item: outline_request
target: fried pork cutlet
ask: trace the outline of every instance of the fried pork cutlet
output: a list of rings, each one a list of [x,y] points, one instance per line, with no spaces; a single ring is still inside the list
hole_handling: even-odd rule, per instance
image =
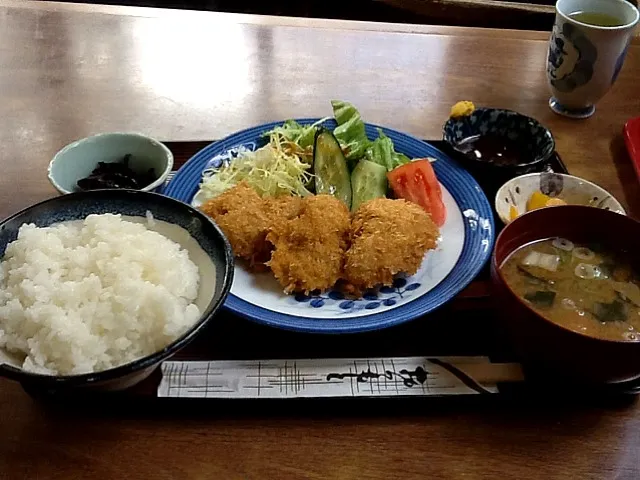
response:
[[[266,238],[274,247],[270,261],[267,263],[286,292],[303,292],[308,293],[315,290],[325,290],[332,287],[342,275],[345,251],[348,246],[348,236],[350,224],[349,211],[341,201],[330,195],[317,195],[303,198],[300,204],[300,209],[296,217],[275,223]]]
[[[202,205],[200,209],[218,224],[229,240],[235,255],[248,261],[251,267],[258,268],[269,259],[272,246],[266,241],[266,237],[272,225],[296,215],[299,208],[300,197],[284,197],[264,199],[260,197],[256,191],[244,181]]]
[[[344,269],[344,277],[351,292],[358,293],[378,285],[392,285],[394,275],[402,272],[411,275],[415,274],[421,265],[425,253],[436,247],[439,231],[429,215],[419,206],[404,200],[397,200],[378,198],[365,203],[355,213],[351,224],[350,237],[351,245],[346,254]]]
[[[284,195],[276,198],[268,197],[263,199],[263,208],[265,213],[270,221],[270,226],[288,220],[297,216],[301,210],[302,198],[298,196],[288,196]]]

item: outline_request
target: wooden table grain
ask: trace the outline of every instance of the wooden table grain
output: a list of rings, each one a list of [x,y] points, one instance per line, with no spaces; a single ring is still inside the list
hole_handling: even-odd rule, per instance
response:
[[[199,140],[216,138],[255,124],[295,116],[324,116],[330,114],[329,100],[339,98],[354,102],[368,121],[403,130],[424,138],[439,138],[451,104],[465,98],[482,105],[510,108],[534,116],[553,130],[559,152],[572,173],[596,181],[619,198],[634,216],[640,215],[638,184],[620,137],[624,121],[640,114],[640,41],[633,40],[620,78],[590,120],[574,121],[555,116],[547,107],[548,92],[545,77],[546,33],[319,20],[0,0],[0,215],[5,216],[56,193],[46,180],[46,165],[58,148],[75,139],[102,131],[136,130],[163,140]],[[53,409],[32,400],[14,383],[0,379],[0,478],[246,479],[251,478],[393,478],[640,479],[640,411],[634,401],[605,401],[589,399],[469,403],[385,404],[384,409],[343,404],[338,410],[318,405],[274,412],[252,406],[240,411],[221,406],[190,412],[141,408],[111,410],[106,406],[77,410]]]

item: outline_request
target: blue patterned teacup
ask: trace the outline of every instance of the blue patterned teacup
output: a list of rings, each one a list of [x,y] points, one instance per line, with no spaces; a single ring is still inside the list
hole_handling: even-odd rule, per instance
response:
[[[556,4],[556,17],[550,40],[547,61],[547,74],[552,93],[549,104],[553,111],[559,114],[576,118],[587,118],[595,112],[595,104],[610,88],[615,81],[622,66],[635,27],[638,22],[640,15],[637,8],[626,0],[558,0]],[[613,26],[606,26],[584,23],[595,16],[606,15],[620,23]]]

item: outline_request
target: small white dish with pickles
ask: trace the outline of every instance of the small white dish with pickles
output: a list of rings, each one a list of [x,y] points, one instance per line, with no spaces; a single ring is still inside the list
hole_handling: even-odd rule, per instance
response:
[[[585,205],[612,211],[626,215],[624,208],[618,200],[606,190],[594,183],[572,175],[549,172],[541,172],[518,176],[506,182],[498,191],[495,198],[495,209],[502,222],[506,224],[528,211],[546,207],[566,205]]]

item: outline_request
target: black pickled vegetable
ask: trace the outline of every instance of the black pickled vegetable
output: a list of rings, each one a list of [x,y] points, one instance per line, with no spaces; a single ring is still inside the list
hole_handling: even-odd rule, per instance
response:
[[[556,292],[552,291],[534,291],[536,292],[531,292],[524,295],[524,298],[535,305],[541,307],[548,307],[552,306],[556,296]]]
[[[349,209],[352,202],[352,194],[351,179],[346,160],[339,143],[331,132],[325,129],[318,129],[315,137],[314,146],[314,160],[313,165],[315,177],[315,188],[316,194],[329,194],[334,196],[344,202]]]
[[[78,189],[83,191],[99,189],[114,188],[141,189],[152,183],[157,178],[153,168],[142,174],[137,173],[128,166],[132,155],[126,154],[121,162],[115,162],[111,163],[105,162],[99,162],[97,166],[88,177],[82,179],[77,182]]]

